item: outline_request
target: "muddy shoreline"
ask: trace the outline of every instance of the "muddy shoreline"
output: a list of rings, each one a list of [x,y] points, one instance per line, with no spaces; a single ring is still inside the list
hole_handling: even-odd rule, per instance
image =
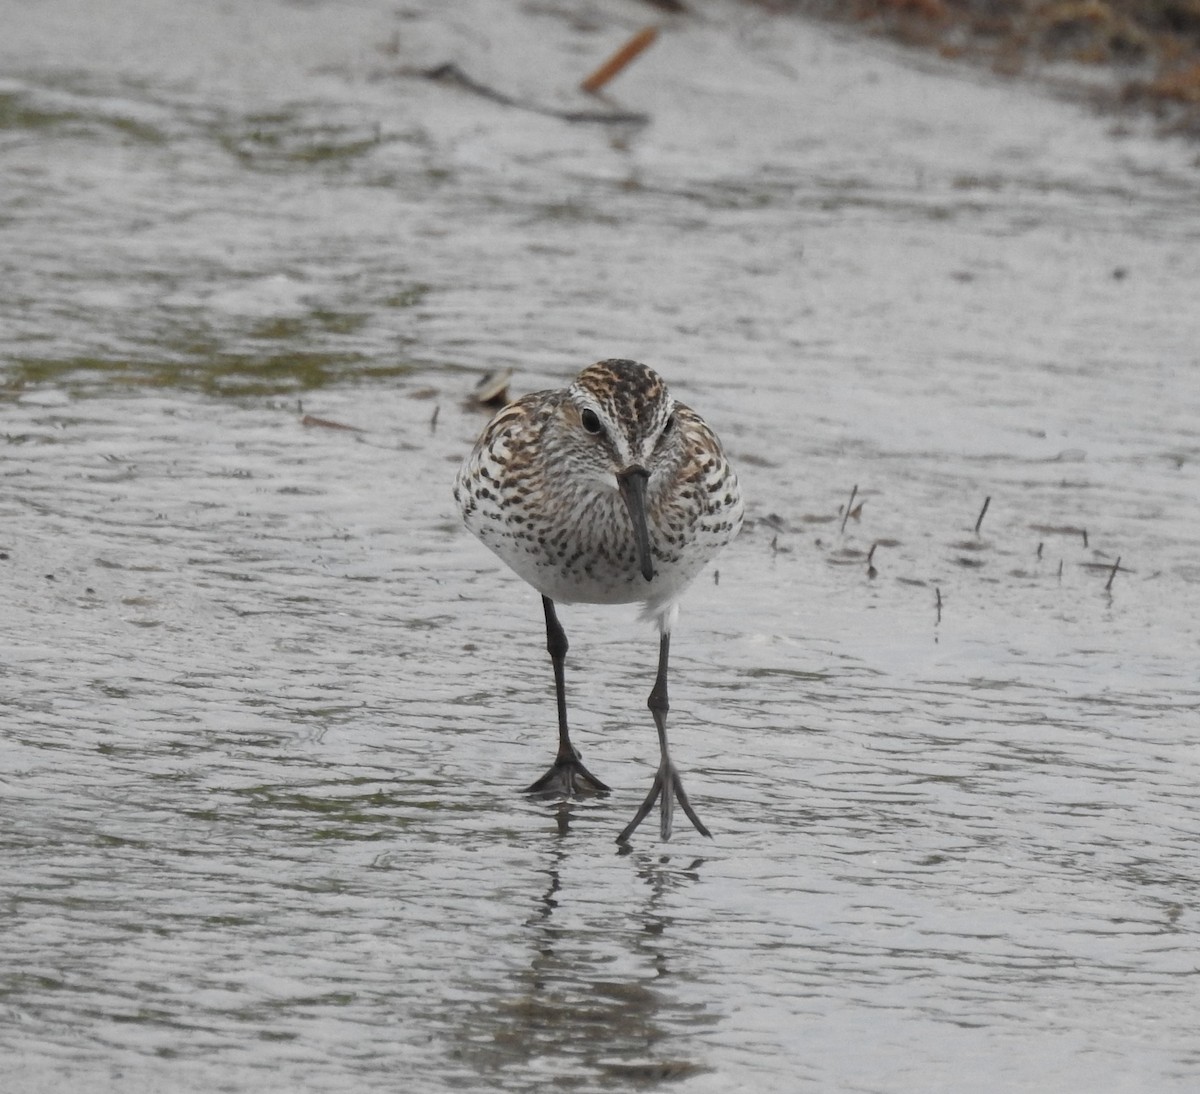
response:
[[[861,33],[888,39],[918,51],[985,68],[1004,76],[1031,80],[1065,96],[1085,99],[1096,109],[1128,120],[1151,118],[1160,134],[1200,140],[1200,4],[1193,0],[1098,0],[1082,3],[1033,0],[856,0],[850,4],[825,0],[745,0],[752,6],[782,15],[796,14],[850,27]]]

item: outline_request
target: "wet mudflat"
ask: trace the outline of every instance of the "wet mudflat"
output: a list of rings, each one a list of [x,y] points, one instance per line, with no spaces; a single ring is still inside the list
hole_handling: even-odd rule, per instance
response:
[[[1192,149],[1125,132],[1069,103],[729,4],[678,22],[613,87],[611,109],[648,114],[648,125],[567,122],[551,112],[598,108],[571,88],[647,16],[642,5],[184,5],[146,2],[104,13],[62,1],[23,14],[0,43],[0,360],[0,751],[0,1050],[11,1090],[525,1090],[1188,1091],[1200,1076],[1198,598],[1200,192]],[[613,795],[559,806],[517,795],[553,755],[553,697],[537,598],[459,527],[448,484],[485,416],[462,400],[484,369],[514,367],[514,392],[552,386],[605,355],[646,359],[718,429],[740,470],[752,524],[686,600],[673,648],[673,752],[712,842],[682,826],[666,845],[647,822],[625,854],[612,842],[648,788],[658,751],[647,709],[656,639],[630,609],[564,608],[576,742]],[[419,75],[447,61],[536,112]]]

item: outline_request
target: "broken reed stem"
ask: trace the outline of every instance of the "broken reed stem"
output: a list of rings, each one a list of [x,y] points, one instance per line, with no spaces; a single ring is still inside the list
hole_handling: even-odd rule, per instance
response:
[[[857,493],[857,484],[855,484],[852,489],[850,497],[845,509],[838,534],[844,533],[845,527],[851,511],[853,507],[853,503]]]
[[[935,586],[936,598],[936,623],[940,624],[942,615],[942,597],[940,589],[940,586]]]
[[[989,507],[991,498],[987,495],[984,502],[974,527],[974,534],[978,535],[985,515]]]
[[[659,30],[654,26],[647,26],[638,32],[591,74],[581,82],[580,89],[592,94],[597,93],[623,69],[655,41]]]
[[[877,571],[873,564],[873,557],[878,543],[873,543],[870,549],[866,560],[867,564],[867,574],[869,578],[873,578],[877,576]]]
[[[1105,592],[1111,592],[1113,581],[1120,565],[1121,556],[1118,556],[1111,569],[1105,587]]]

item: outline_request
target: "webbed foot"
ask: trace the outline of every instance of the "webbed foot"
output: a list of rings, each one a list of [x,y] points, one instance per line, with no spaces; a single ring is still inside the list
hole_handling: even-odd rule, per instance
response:
[[[608,793],[611,789],[589,771],[578,756],[560,756],[545,774],[524,790],[525,793],[549,798]]]
[[[689,801],[677,771],[669,761],[664,760],[657,771],[649,793],[631,822],[621,831],[616,842],[624,844],[651,810],[656,801],[661,799],[660,816],[660,833],[663,840],[669,840],[673,827],[673,809],[676,798],[686,816],[700,834],[711,839],[711,833],[699,819]]]

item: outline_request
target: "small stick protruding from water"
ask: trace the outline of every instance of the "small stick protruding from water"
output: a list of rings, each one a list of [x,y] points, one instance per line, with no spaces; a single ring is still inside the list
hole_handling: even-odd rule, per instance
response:
[[[942,615],[942,597],[940,589],[940,586],[935,586],[936,600],[936,624],[940,624]]]
[[[1041,561],[1043,556],[1043,552],[1044,542],[1040,540],[1037,547],[1036,556],[1037,560]]]
[[[1118,556],[1112,567],[1105,586],[1105,592],[1111,592],[1111,590],[1114,578],[1120,567],[1121,556]]]
[[[855,484],[852,489],[850,497],[845,509],[838,534],[844,533],[845,527],[853,507],[853,503],[857,493],[857,484]]]
[[[867,558],[867,575],[870,580],[877,576],[877,571],[873,564],[873,557],[878,543],[873,543],[869,551]]]
[[[1089,546],[1088,535],[1086,528],[1081,529],[1083,546],[1086,550]]]
[[[435,432],[440,412],[440,404],[435,404],[430,421],[430,429],[431,433]]]
[[[974,534],[979,535],[982,522],[990,504],[990,495],[986,496],[982,507],[974,527]]]
[[[1063,570],[1063,561],[1060,557],[1057,573],[1057,579],[1059,584],[1061,585]]]
[[[622,70],[655,41],[659,30],[654,26],[647,26],[638,32],[613,54],[598,68],[580,83],[581,90],[593,94],[597,93]]]

